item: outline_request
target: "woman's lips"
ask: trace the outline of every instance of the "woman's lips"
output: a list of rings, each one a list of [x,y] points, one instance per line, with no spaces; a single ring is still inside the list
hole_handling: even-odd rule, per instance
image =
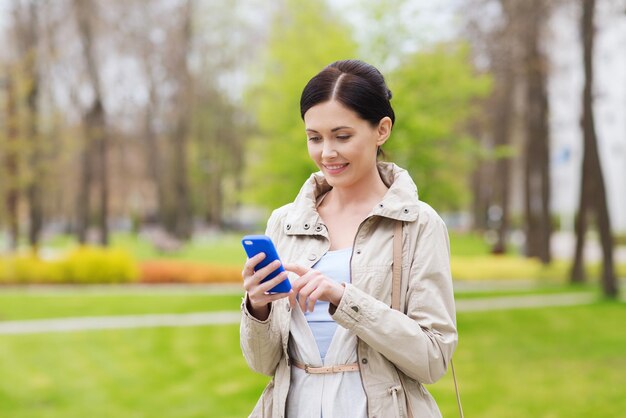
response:
[[[345,164],[325,164],[323,165],[326,170],[329,174],[335,175],[339,174],[345,170],[348,165],[348,163],[343,163]]]

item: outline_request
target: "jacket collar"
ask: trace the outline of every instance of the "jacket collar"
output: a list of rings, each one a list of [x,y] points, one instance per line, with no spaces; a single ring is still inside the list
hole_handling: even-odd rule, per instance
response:
[[[369,216],[379,216],[407,222],[411,222],[417,220],[419,203],[417,188],[407,171],[392,163],[380,162],[376,164],[382,180],[389,188],[383,199],[372,211]],[[289,210],[285,219],[284,232],[288,235],[315,235],[322,234],[325,228],[316,208],[316,202],[321,196],[332,189],[320,171],[312,174],[304,184]]]

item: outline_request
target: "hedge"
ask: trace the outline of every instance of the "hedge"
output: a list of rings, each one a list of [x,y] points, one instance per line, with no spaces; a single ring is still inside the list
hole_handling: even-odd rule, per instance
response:
[[[115,249],[107,249],[95,247],[78,247],[58,259],[50,260],[44,260],[33,254],[19,254],[11,256],[0,257],[0,284],[15,284],[38,283],[44,284],[59,283],[122,283],[138,281],[139,271],[133,258],[123,250]]]

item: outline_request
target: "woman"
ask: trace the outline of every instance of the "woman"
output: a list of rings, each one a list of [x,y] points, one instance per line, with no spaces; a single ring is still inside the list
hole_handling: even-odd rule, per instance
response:
[[[251,415],[263,417],[441,417],[437,404],[421,384],[434,382],[444,375],[457,343],[455,311],[449,262],[449,243],[445,224],[432,208],[418,199],[416,186],[406,171],[391,163],[376,162],[382,146],[390,136],[395,117],[390,103],[391,95],[379,70],[361,61],[345,60],[330,64],[308,82],[301,95],[301,115],[304,121],[309,154],[319,169],[303,186],[294,202],[276,210],[269,219],[266,234],[272,238],[287,271],[265,283],[259,283],[280,264],[275,263],[254,273],[254,266],[264,258],[263,253],[248,260],[242,272],[246,296],[242,304],[241,345],[245,357],[252,369],[273,377]],[[401,221],[402,298],[400,311],[391,308],[394,230]],[[291,293],[269,294],[268,290],[286,278],[288,273],[292,286]]]

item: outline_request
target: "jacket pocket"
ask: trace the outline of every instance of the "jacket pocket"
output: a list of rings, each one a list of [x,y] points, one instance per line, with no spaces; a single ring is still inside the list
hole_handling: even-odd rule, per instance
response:
[[[431,418],[440,418],[441,414],[435,401],[423,385],[407,376],[400,373],[400,377],[406,397],[406,399],[409,417],[418,418],[426,417]]]

